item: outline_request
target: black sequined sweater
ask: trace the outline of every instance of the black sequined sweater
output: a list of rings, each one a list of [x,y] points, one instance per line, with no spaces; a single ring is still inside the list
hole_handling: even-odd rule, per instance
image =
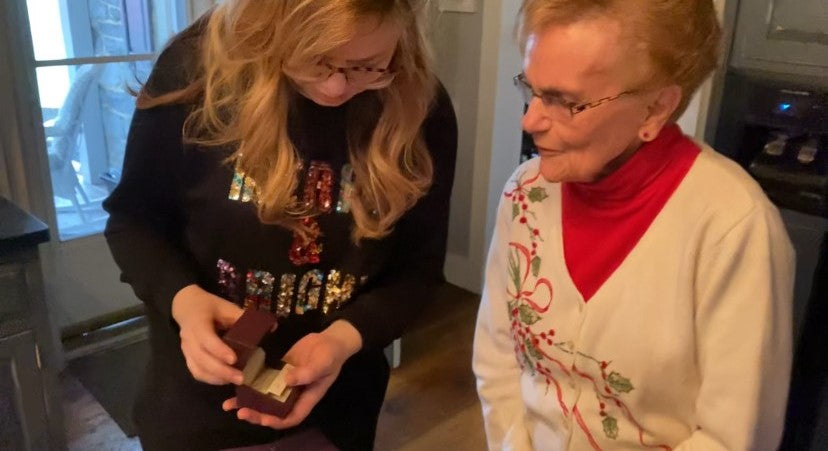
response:
[[[401,335],[434,294],[434,287],[443,280],[443,266],[457,143],[457,125],[451,101],[441,87],[421,131],[435,167],[433,184],[427,194],[404,214],[386,238],[354,244],[350,237],[354,224],[344,192],[352,187],[353,175],[348,164],[347,121],[357,119],[354,105],[375,93],[367,92],[339,107],[322,107],[297,94],[290,107],[289,134],[303,160],[297,196],[320,212],[309,225],[320,230],[317,239],[305,243],[284,227],[261,223],[257,216],[252,181],[226,162],[229,149],[204,148],[182,143],[182,127],[192,105],[168,105],[135,111],[128,137],[121,181],[103,206],[109,214],[105,236],[123,279],[146,305],[153,353],[150,378],[160,385],[164,379],[189,377],[181,354],[177,325],[171,317],[171,300],[180,289],[192,283],[247,308],[267,309],[279,317],[279,328],[266,342],[267,357],[280,356],[305,334],[319,331],[336,319],[346,319],[361,333],[365,350],[379,350]],[[184,86],[193,70],[197,36],[183,34],[160,55],[146,87],[154,95]],[[261,118],[263,128],[268,126],[267,118]],[[169,390],[186,390],[186,384]]]

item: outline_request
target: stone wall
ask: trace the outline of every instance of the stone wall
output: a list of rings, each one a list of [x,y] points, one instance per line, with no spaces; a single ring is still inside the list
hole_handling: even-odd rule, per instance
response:
[[[108,63],[99,78],[98,91],[105,136],[106,153],[108,160],[108,167],[120,170],[122,166],[127,133],[134,110],[135,99],[127,90],[128,86],[136,89],[139,85],[138,81],[145,81],[151,67],[150,60],[126,63]],[[123,0],[87,0],[89,10],[95,56],[129,54]],[[92,174],[93,181],[100,174]]]

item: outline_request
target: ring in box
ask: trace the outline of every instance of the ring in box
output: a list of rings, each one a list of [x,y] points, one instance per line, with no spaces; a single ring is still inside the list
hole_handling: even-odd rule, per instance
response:
[[[263,337],[276,326],[276,317],[262,310],[246,310],[233,326],[223,336],[224,341],[234,350],[237,356],[235,367],[243,372],[244,378],[243,384],[236,387],[237,404],[239,408],[246,407],[262,413],[284,418],[292,410],[301,388],[287,386],[284,380],[284,374],[293,367],[283,362],[276,368],[267,367],[265,363],[265,351],[258,346]]]

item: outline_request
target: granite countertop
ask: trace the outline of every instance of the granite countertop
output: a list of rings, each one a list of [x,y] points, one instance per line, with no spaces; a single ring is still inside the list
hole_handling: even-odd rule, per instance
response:
[[[50,235],[47,225],[37,218],[27,213],[6,199],[0,196],[0,251],[4,251],[25,246],[33,246],[49,240]]]

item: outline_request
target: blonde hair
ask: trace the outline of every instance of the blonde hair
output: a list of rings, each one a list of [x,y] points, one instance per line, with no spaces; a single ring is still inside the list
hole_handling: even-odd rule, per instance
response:
[[[674,121],[686,110],[693,94],[718,65],[721,41],[721,30],[712,0],[524,0],[521,10],[521,19],[518,24],[518,33],[521,49],[525,53],[527,39],[530,35],[552,25],[564,25],[596,17],[616,17],[636,44],[644,44],[652,64],[653,73],[649,83],[679,85],[682,90],[682,100],[673,116]]]
[[[316,214],[296,198],[301,159],[288,135],[288,114],[291,96],[297,95],[286,73],[314,64],[321,56],[347,43],[355,35],[357,22],[370,17],[395,21],[403,30],[391,63],[396,75],[390,86],[353,99],[361,113],[348,116],[360,118],[348,124],[349,158],[354,171],[354,188],[350,202],[355,225],[352,235],[355,242],[363,238],[381,238],[390,233],[396,221],[426,193],[432,182],[433,164],[420,131],[437,90],[422,27],[426,0],[236,0],[224,2],[215,8],[207,20],[202,40],[199,74],[186,88],[155,97],[142,91],[138,107],[146,108],[167,103],[197,100],[195,109],[185,122],[184,135],[188,141],[207,146],[233,145],[235,150],[229,160],[255,181],[259,217],[263,222],[279,224],[301,232],[301,219]],[[262,126],[262,118],[272,118],[273,124]]]

